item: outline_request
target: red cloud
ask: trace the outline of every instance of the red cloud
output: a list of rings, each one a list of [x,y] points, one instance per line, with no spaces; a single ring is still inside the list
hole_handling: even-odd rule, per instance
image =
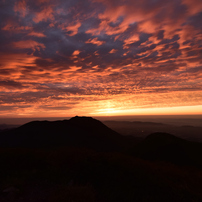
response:
[[[76,35],[78,32],[78,30],[81,25],[81,24],[82,23],[78,22],[74,24],[68,24],[68,25],[65,23],[58,26],[61,28],[61,29],[66,31],[67,33],[67,35],[72,36]]]
[[[99,46],[103,45],[105,42],[103,41],[99,41],[98,38],[95,38],[91,39],[87,39],[89,40],[84,43],[91,43],[96,45]]]
[[[17,14],[17,12],[23,17],[25,17],[28,12],[28,9],[26,5],[26,1],[25,0],[21,0],[21,1],[16,2],[14,8],[14,10]]]
[[[33,17],[33,21],[36,23],[39,23],[41,21],[46,21],[50,19],[50,20],[54,20],[54,15],[53,10],[51,6],[47,6],[49,7],[45,8],[41,11],[36,13],[34,19]]]
[[[110,106],[119,109],[127,102],[128,110],[136,106],[141,107],[162,106],[182,104],[200,104],[202,84],[201,79],[202,74],[201,69],[202,60],[201,49],[202,31],[201,27],[202,9],[201,0],[164,1],[160,0],[153,1],[149,0],[136,1],[130,0],[125,1],[121,0],[64,1],[46,0],[29,1],[19,0],[12,4],[5,0],[0,9],[0,24],[1,28],[0,39],[1,44],[0,49],[0,84],[3,89],[0,95],[0,102],[7,107],[8,102],[11,111],[16,109],[16,113],[26,113],[24,106],[28,109],[27,113],[34,114],[38,109],[43,110],[44,114],[50,114],[60,109],[82,112],[103,110],[105,99],[115,103]],[[16,103],[20,103],[18,108],[13,107]],[[67,105],[67,109],[58,107]],[[98,104],[93,109],[93,103]],[[34,107],[27,107],[30,103]],[[190,101],[185,99],[190,96]],[[75,108],[75,100],[78,108]],[[23,103],[27,103],[26,107]]]
[[[38,50],[38,52],[41,48],[44,49],[45,49],[45,45],[41,43],[35,42],[37,41],[29,40],[25,40],[27,41],[23,41],[15,42],[13,43],[14,47],[22,49],[32,49],[33,51]]]
[[[45,37],[47,36],[42,33],[31,31],[33,32],[30,32],[28,35],[30,36],[41,37]]]

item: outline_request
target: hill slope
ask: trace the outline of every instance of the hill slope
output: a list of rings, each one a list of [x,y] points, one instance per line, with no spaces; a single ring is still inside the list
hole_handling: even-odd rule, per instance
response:
[[[0,133],[0,202],[26,202],[28,201],[39,202],[47,201],[52,202],[64,201],[87,202],[109,202],[155,201],[202,201],[202,178],[200,166],[201,158],[201,144],[194,143],[181,139],[169,134],[160,133],[152,134],[139,144],[135,146],[135,139],[131,137],[122,136],[110,129],[99,121],[89,117],[75,117],[69,120],[49,122],[50,121],[36,121],[28,123],[18,128]],[[133,154],[125,153],[126,149],[132,150]],[[191,168],[186,165],[197,166]],[[163,164],[159,161],[167,161]],[[176,165],[181,162],[180,166]]]
[[[117,133],[106,126],[101,122],[97,120],[90,117],[74,117],[69,120],[57,121],[49,122],[51,121],[36,121],[30,122],[15,129],[8,131],[2,132],[0,135],[0,147],[27,147],[31,148],[48,147],[73,146],[85,147],[103,151],[116,151],[121,149],[126,148],[130,145],[132,145],[136,138],[126,138]]]
[[[166,133],[153,133],[144,139],[138,146],[134,148],[133,152],[135,152],[133,154],[142,158],[151,160],[160,161],[165,161],[180,165],[189,165],[198,166],[202,168],[202,162],[201,158],[202,152],[202,144],[200,143],[188,141]]]
[[[90,117],[74,117],[69,120],[57,121],[49,122],[51,121],[36,121],[30,122],[18,128],[6,131],[0,133],[0,147],[9,147],[14,148],[18,147],[25,148],[45,148],[68,147],[75,147],[91,149],[98,151],[108,151],[129,152],[133,155],[145,159],[169,162],[180,165],[190,165],[202,167],[202,162],[201,158],[202,152],[202,144],[189,141],[182,139],[166,133],[153,133],[137,144],[136,143],[138,142],[135,137],[121,135],[109,128],[101,122]]]

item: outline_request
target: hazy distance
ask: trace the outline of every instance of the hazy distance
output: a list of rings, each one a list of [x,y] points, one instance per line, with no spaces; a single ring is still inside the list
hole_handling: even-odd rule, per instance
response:
[[[186,126],[184,125],[202,127],[202,115],[147,115],[141,115],[143,116],[138,115],[138,116],[97,116],[93,117],[101,121],[107,121],[111,120],[116,121],[135,121],[148,122],[161,123],[174,125],[179,126]],[[68,119],[72,118],[67,116],[68,117],[44,117],[36,118],[38,117],[20,118],[0,118],[0,124],[17,125],[21,125],[31,121],[38,120],[47,120],[51,121]]]

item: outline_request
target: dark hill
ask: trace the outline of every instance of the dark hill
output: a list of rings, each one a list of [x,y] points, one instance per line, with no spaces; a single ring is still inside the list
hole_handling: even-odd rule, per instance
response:
[[[57,121],[49,122],[51,121],[36,121],[30,122],[15,129],[8,131],[2,132],[0,135],[0,147],[29,147],[33,148],[48,147],[59,147],[63,146],[84,147],[94,149],[101,151],[117,151],[128,148],[134,144],[135,138],[130,139],[122,136],[116,132],[112,130],[99,121],[90,117],[74,117],[69,120]]]
[[[202,144],[200,143],[188,141],[166,133],[153,133],[143,140],[134,150],[134,154],[142,158],[151,160],[164,161],[170,162],[175,164],[184,165],[188,165],[186,166],[192,165],[202,167],[202,162],[201,158],[202,152]]]
[[[28,123],[18,128],[6,131],[0,133],[0,202],[28,202],[26,201],[38,202],[46,201],[53,202],[71,201],[80,202],[93,202],[97,201],[102,202],[106,202],[157,201],[202,201],[202,196],[201,191],[202,185],[201,168],[201,144],[194,143],[181,139],[169,134],[161,133],[156,133],[149,136],[135,147],[135,138],[120,135],[109,128],[99,121],[89,117],[74,117],[69,120],[57,121],[36,121]],[[133,150],[133,155],[126,150],[130,151]],[[158,161],[166,161],[166,163],[162,163]],[[183,166],[174,165],[179,163]],[[191,168],[186,166],[191,164]]]
[[[98,151],[109,151],[128,152],[132,151],[132,155],[145,159],[151,160],[171,162],[172,163],[182,165],[193,165],[202,167],[202,162],[201,158],[202,152],[202,147],[201,143],[191,142],[166,133],[154,133],[150,135],[137,145],[136,137],[127,136],[123,136],[109,128],[101,122],[90,117],[74,117],[69,120],[57,121],[33,121],[14,129],[7,131],[0,132],[0,147],[10,147],[17,148],[15,147],[28,148],[45,148],[68,147],[75,147],[91,149]]]

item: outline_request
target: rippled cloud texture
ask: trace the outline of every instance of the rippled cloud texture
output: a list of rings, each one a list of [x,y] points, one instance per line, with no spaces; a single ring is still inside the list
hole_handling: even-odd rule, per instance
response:
[[[52,116],[108,113],[141,108],[187,106],[201,105],[202,95],[202,0],[171,0],[167,1],[159,0],[66,0],[37,0],[33,1],[23,0],[0,0],[0,115],[5,116],[27,115],[32,116]]]

